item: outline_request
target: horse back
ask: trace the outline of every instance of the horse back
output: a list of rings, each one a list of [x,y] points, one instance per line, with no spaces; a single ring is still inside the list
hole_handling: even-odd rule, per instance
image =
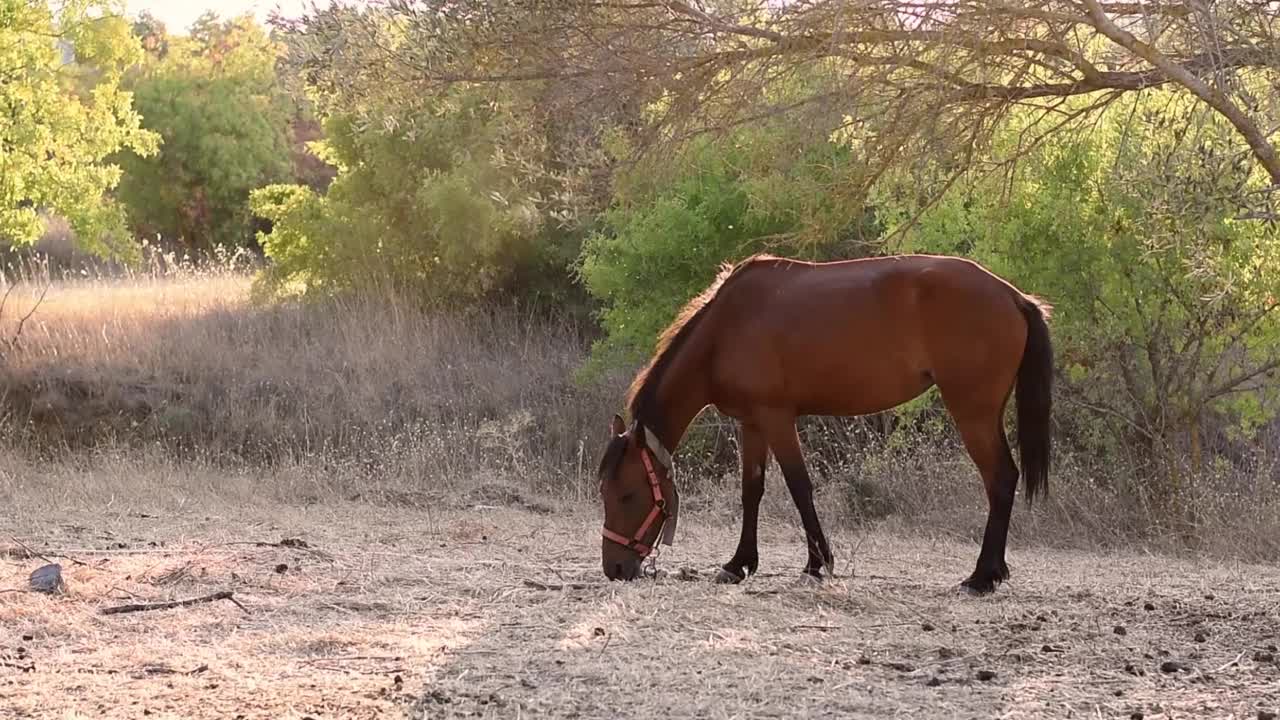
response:
[[[1013,378],[1026,336],[1026,325],[1018,304],[1024,296],[1011,285],[970,260],[948,256],[906,255],[818,264],[767,257],[740,271],[717,300],[712,345],[712,385],[728,404],[769,404],[794,408],[803,414],[863,414],[888,409],[921,394],[942,375],[961,379],[985,373]]]

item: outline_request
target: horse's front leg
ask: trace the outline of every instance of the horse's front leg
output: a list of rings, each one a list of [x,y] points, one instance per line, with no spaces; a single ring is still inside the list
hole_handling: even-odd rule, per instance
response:
[[[770,417],[764,426],[768,441],[777,459],[800,517],[806,535],[807,557],[803,572],[809,579],[821,579],[821,568],[826,567],[828,574],[834,573],[834,559],[813,502],[812,483],[805,464],[796,429],[794,416],[780,415]]]
[[[757,533],[759,509],[764,489],[765,472],[769,454],[768,445],[761,430],[749,424],[743,422],[741,435],[742,477],[742,500],[743,514],[741,534],[737,549],[732,557],[716,574],[716,581],[723,583],[739,583],[749,574],[755,574],[759,567]]]

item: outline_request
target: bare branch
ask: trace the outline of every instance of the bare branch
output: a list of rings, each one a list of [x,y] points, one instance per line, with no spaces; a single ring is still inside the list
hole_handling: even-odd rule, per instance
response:
[[[1243,370],[1206,391],[1204,397],[1206,401],[1212,400],[1235,392],[1247,383],[1260,377],[1269,376],[1280,367],[1280,356],[1253,368]]]
[[[42,304],[52,283],[45,285],[39,297],[32,307],[19,321],[14,334],[8,341],[8,345],[11,349],[16,346],[23,330],[26,321],[31,318]]]
[[[2,298],[0,298],[0,318],[2,318],[4,310],[10,295],[16,287],[17,283],[10,283],[7,288]]]
[[[1148,62],[1170,79],[1185,87],[1207,104],[1223,115],[1242,135],[1275,183],[1280,183],[1280,160],[1276,156],[1275,150],[1250,119],[1219,89],[1208,85],[1190,68],[1175,62],[1152,46],[1140,40],[1130,33],[1118,27],[1107,15],[1097,0],[1081,0],[1087,8],[1095,29],[1110,39]],[[1231,67],[1232,62],[1217,60],[1218,52],[1207,53],[1213,60],[1211,67],[1220,69]],[[1252,48],[1237,48],[1237,52],[1257,52]]]
[[[986,144],[1014,108],[1054,108],[1063,98],[1143,92],[1158,87],[1178,87],[1228,120],[1254,158],[1280,184],[1280,168],[1269,137],[1257,130],[1280,112],[1277,100],[1252,88],[1250,78],[1280,74],[1279,19],[1253,7],[1217,4],[1207,17],[1189,2],[1108,0],[842,0],[698,2],[691,0],[565,0],[524,3],[484,3],[477,0],[395,0],[384,11],[334,11],[304,28],[311,51],[299,54],[304,72],[322,87],[347,87],[359,76],[368,93],[421,98],[454,84],[520,84],[534,89],[550,118],[587,117],[583,125],[597,129],[605,116],[626,130],[636,152],[648,152],[698,134],[787,117],[818,135],[847,123],[858,126],[859,142],[900,150],[891,160],[898,167],[945,161],[947,175],[972,142]],[[1262,207],[1242,207],[1241,218],[1266,219]]]

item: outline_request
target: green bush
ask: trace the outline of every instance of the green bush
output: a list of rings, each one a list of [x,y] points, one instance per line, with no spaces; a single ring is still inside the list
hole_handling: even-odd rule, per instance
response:
[[[274,224],[261,240],[272,263],[259,288],[270,294],[301,292],[324,295],[387,286],[410,292],[426,300],[447,302],[542,292],[565,293],[568,264],[576,249],[573,236],[549,221],[545,198],[551,185],[536,162],[526,162],[536,152],[516,130],[520,122],[497,100],[476,92],[459,92],[445,99],[394,109],[395,127],[377,126],[360,119],[368,115],[336,114],[326,119],[322,152],[340,171],[324,196],[302,186],[268,186],[252,193],[253,211]]]
[[[1238,197],[1263,180],[1251,167],[1226,122],[1174,95],[1154,92],[1135,105],[1111,111],[1091,133],[1058,138],[1024,157],[1013,176],[976,182],[949,197],[922,217],[906,249],[967,255],[1056,306],[1052,328],[1060,374],[1058,415],[1074,440],[1109,457],[1127,448],[1159,461],[1142,472],[1177,485],[1185,467],[1198,472],[1213,426],[1243,439],[1276,412],[1277,387],[1267,379],[1280,360],[1279,277],[1270,271],[1280,254],[1280,235],[1274,227],[1237,218],[1240,209],[1223,198]]]
[[[159,235],[197,249],[246,246],[254,237],[248,201],[250,191],[261,185],[286,179],[290,173],[289,123],[294,111],[279,85],[275,69],[279,48],[250,17],[222,22],[207,14],[193,28],[190,36],[164,39],[162,55],[149,55],[129,83],[145,126],[163,138],[159,153],[149,156],[125,152],[118,157],[124,173],[118,191],[135,233],[145,237]]]
[[[737,133],[728,140],[695,142],[675,166],[658,169],[648,167],[621,179],[615,204],[602,215],[602,229],[585,240],[579,273],[588,291],[602,306],[600,317],[606,336],[595,345],[594,362],[610,364],[638,361],[652,351],[658,334],[675,316],[680,307],[712,282],[721,264],[766,251],[813,259],[847,258],[866,254],[880,231],[872,215],[860,208],[851,213],[826,191],[841,166],[851,162],[850,152],[836,144],[809,146],[789,156],[785,133],[779,128]]]

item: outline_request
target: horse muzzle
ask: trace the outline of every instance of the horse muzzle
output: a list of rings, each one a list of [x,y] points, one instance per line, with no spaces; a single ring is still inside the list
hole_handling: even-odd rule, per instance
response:
[[[619,548],[613,548],[613,553],[606,550],[603,557],[602,566],[604,573],[609,580],[614,581],[618,580],[627,581],[639,578],[642,573],[642,560],[633,553]]]

